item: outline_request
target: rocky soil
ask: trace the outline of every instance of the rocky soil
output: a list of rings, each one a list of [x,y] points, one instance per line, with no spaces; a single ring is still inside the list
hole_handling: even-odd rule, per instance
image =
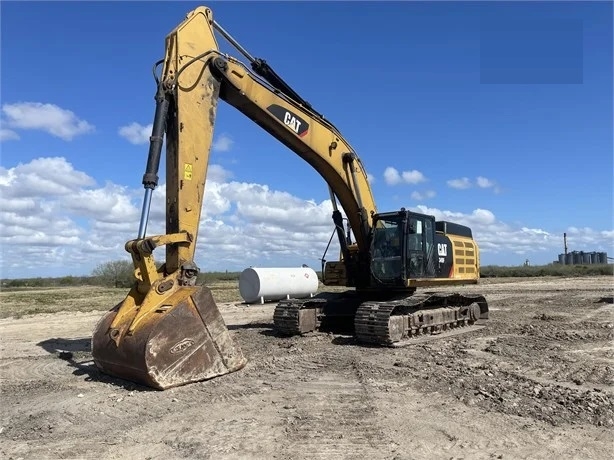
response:
[[[241,458],[284,459],[323,458],[372,459],[611,458],[614,423],[614,320],[611,277],[484,280],[480,285],[459,290],[485,292],[492,314],[485,327],[478,331],[393,349],[362,346],[346,335],[318,333],[289,338],[277,337],[272,331],[273,304],[253,306],[229,303],[219,305],[233,338],[238,341],[250,362],[243,370],[219,378],[161,392],[148,389],[98,373],[91,360],[89,337],[102,312],[45,314],[0,320],[0,368],[2,404],[0,423],[0,457],[7,459],[121,459],[214,459]]]

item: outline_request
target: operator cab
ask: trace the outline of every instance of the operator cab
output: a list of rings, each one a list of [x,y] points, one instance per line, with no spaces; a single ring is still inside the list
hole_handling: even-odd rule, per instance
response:
[[[371,244],[371,274],[377,284],[384,285],[401,286],[406,285],[407,279],[413,279],[443,277],[448,277],[452,266],[452,248],[445,236],[436,232],[448,222],[436,222],[434,216],[411,212],[402,208],[399,212],[381,213],[373,216],[374,222]],[[471,233],[470,228],[460,226],[467,232]]]

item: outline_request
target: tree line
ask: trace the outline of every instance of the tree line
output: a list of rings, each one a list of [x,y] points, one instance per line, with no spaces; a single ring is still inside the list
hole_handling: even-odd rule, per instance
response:
[[[101,263],[96,266],[89,276],[38,277],[34,278],[6,279],[0,280],[1,288],[8,288],[33,287],[39,288],[42,287],[62,287],[92,285],[108,287],[123,288],[130,288],[133,284],[135,280],[134,275],[134,268],[131,260],[120,259]],[[241,272],[233,272],[225,271],[223,272],[202,272],[198,274],[197,283],[202,284],[223,281],[238,281]],[[157,266],[160,267],[161,263],[157,261]]]
[[[36,277],[38,278],[8,279],[2,279],[0,283],[2,288],[33,287],[51,287],[96,285],[105,287],[128,288],[134,283],[133,266],[131,260],[115,260],[101,263],[95,267],[90,276]],[[481,267],[480,274],[481,278],[506,277],[581,276],[614,275],[614,264],[569,265],[549,264],[538,266],[498,266],[490,265]],[[201,272],[198,277],[197,283],[202,284],[224,281],[239,281],[240,272],[225,272]],[[321,280],[321,271],[316,272]]]

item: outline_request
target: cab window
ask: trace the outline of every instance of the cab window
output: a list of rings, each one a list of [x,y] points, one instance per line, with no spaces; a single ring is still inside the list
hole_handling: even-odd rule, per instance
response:
[[[395,280],[401,278],[402,246],[402,238],[401,240],[402,227],[401,222],[397,219],[379,220],[373,232],[371,268],[373,275],[377,278],[383,280]]]

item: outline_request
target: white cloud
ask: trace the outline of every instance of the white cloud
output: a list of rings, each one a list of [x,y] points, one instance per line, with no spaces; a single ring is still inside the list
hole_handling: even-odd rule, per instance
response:
[[[214,151],[225,152],[230,151],[234,142],[230,136],[226,134],[221,134],[213,143],[212,148]]]
[[[220,165],[216,164],[209,164],[207,172],[207,181],[211,181],[213,182],[220,183],[225,182],[229,179],[233,177],[233,174],[229,171],[225,169]],[[208,183],[207,182],[206,187]]]
[[[231,182],[221,185],[221,194],[236,205],[237,215],[246,218],[250,221],[282,227],[286,230],[300,233],[312,229],[324,229],[332,224],[331,215],[333,210],[330,200],[326,200],[318,204],[314,202],[301,199],[283,191],[272,190],[266,185],[247,183]]]
[[[0,189],[3,199],[27,198],[28,197],[35,198],[70,194],[78,190],[82,187],[95,185],[94,179],[80,171],[76,171],[71,164],[61,157],[42,157],[25,164],[21,163],[9,169],[0,167]]]
[[[421,201],[427,199],[432,198],[436,196],[436,192],[432,190],[428,190],[423,193],[421,193],[417,191],[412,192],[411,194],[411,198],[417,201]]]
[[[476,183],[478,187],[483,188],[487,188],[492,187],[496,184],[495,183],[489,179],[481,176],[477,176]]]
[[[389,185],[396,185],[402,182],[410,184],[417,184],[423,182],[427,180],[425,176],[420,171],[416,170],[404,171],[401,174],[395,167],[387,167],[384,172],[384,176],[385,182]]]
[[[142,187],[129,188],[113,183],[98,184],[84,172],[77,170],[63,158],[41,158],[0,171],[0,240],[3,277],[42,276],[64,274],[87,274],[100,262],[121,258],[129,260],[123,244],[136,236],[143,194]],[[305,263],[316,269],[333,230],[331,218],[332,206],[329,200],[318,201],[301,199],[282,190],[276,190],[266,185],[232,180],[232,175],[221,166],[213,164],[209,166],[195,260],[202,270],[241,270],[249,265],[272,266],[294,266]],[[437,209],[419,205],[414,210],[471,226],[483,254],[488,257],[496,253],[503,255],[526,253],[533,263],[538,255],[547,261],[555,260],[562,247],[562,235],[544,229],[501,222],[491,210],[478,208],[468,213]],[[568,229],[569,248],[580,250],[608,250],[612,245],[614,231],[572,227]],[[154,190],[148,234],[163,234],[166,230],[164,217],[166,201],[165,184]],[[334,237],[326,259],[333,260],[338,256],[338,245]],[[157,260],[164,260],[164,249],[155,252]],[[420,194],[425,198],[430,193],[426,191]]]
[[[374,184],[376,181],[376,177],[369,173],[367,173],[367,179],[370,184]]]
[[[579,228],[571,226],[566,230],[569,250],[588,251],[593,251],[590,247],[594,241],[598,240],[607,241],[607,249],[611,251],[614,250],[614,230],[608,230],[598,231],[588,227]],[[557,235],[561,242],[562,247],[562,235]]]
[[[0,142],[2,142],[10,140],[19,140],[20,136],[14,131],[9,129],[5,129],[4,128],[0,129]]]
[[[395,168],[391,167],[387,167],[384,172],[384,176],[385,182],[389,185],[395,185],[401,182],[401,177],[399,173]]]
[[[484,177],[480,176],[479,175],[476,179],[476,185],[481,188],[492,188],[492,189],[495,194],[499,194],[501,192],[501,188],[499,186],[496,182]]]
[[[426,179],[423,174],[419,171],[415,170],[410,170],[412,171],[404,171],[402,174],[403,181],[410,184],[417,184],[426,181]]]
[[[475,209],[471,214],[468,214],[446,210],[440,210],[436,208],[429,208],[423,205],[419,205],[415,208],[420,212],[433,215],[439,220],[447,220],[471,226],[477,225],[480,226],[487,226],[496,225],[497,221],[494,215],[491,211],[479,208]]]
[[[28,130],[40,130],[67,141],[71,140],[76,136],[92,132],[95,130],[94,126],[84,120],[78,118],[72,111],[65,109],[53,104],[34,102],[20,102],[12,104],[4,104],[2,107],[2,112],[5,118],[3,122],[8,128]]]
[[[196,260],[201,269],[227,269],[240,270],[250,265],[286,266],[306,263],[319,270],[319,261],[332,231],[332,205],[328,199],[320,203],[309,200],[304,200],[282,191],[272,190],[266,185],[234,181],[228,182],[219,182],[215,179],[230,177],[230,173],[217,166],[213,169],[210,165],[205,190],[203,210],[201,218]],[[164,184],[155,192],[149,233],[164,232]],[[327,258],[336,257],[338,246],[335,240],[329,249]]]
[[[41,159],[0,171],[0,211],[0,244],[2,248],[3,276],[42,276],[46,273],[87,274],[98,263],[128,256],[124,248],[125,241],[136,236],[143,194],[141,187],[128,188],[112,183],[97,185],[87,174],[76,170],[63,158]],[[260,184],[231,181],[232,174],[219,165],[210,164],[208,170],[196,257],[197,264],[204,270],[240,270],[250,265],[293,266],[306,263],[316,269],[332,232],[332,206],[329,200],[319,202],[301,199],[288,193]],[[165,184],[161,184],[154,192],[147,234],[165,234]],[[338,255],[338,245],[334,239],[326,258],[333,259]],[[156,252],[156,259],[164,260],[164,249]]]
[[[447,182],[448,186],[449,186],[456,189],[467,189],[471,187],[472,186],[471,181],[466,177],[462,177],[464,178],[448,180]]]
[[[74,193],[62,197],[60,204],[63,210],[69,211],[72,215],[94,219],[98,222],[103,223],[122,223],[128,221],[134,221],[138,219],[140,211],[135,204],[131,202],[130,192],[124,187],[110,183],[107,183],[104,188],[94,189],[82,189]],[[104,209],[104,213],[99,212]]]
[[[483,255],[495,255],[521,254],[536,258],[544,263],[556,260],[558,255],[562,250],[563,239],[562,234],[554,233],[542,228],[533,228],[508,224],[497,219],[492,211],[478,208],[469,213],[456,212],[418,205],[413,210],[427,214],[433,215],[439,220],[446,220],[466,225],[470,227]],[[590,251],[597,250],[607,251],[612,245],[613,230],[598,231],[590,228],[578,229],[571,227],[568,231],[568,245],[578,250]]]
[[[482,176],[478,176],[476,179],[475,184],[477,187],[485,189],[492,189],[494,193],[498,194],[502,191],[499,186],[492,180]],[[468,189],[474,186],[471,180],[467,177],[461,177],[463,178],[452,179],[447,181],[447,185],[452,188],[459,189]]]
[[[135,145],[147,144],[152,133],[153,124],[144,125],[134,122],[127,125],[123,126],[118,129],[118,134],[129,142]]]

